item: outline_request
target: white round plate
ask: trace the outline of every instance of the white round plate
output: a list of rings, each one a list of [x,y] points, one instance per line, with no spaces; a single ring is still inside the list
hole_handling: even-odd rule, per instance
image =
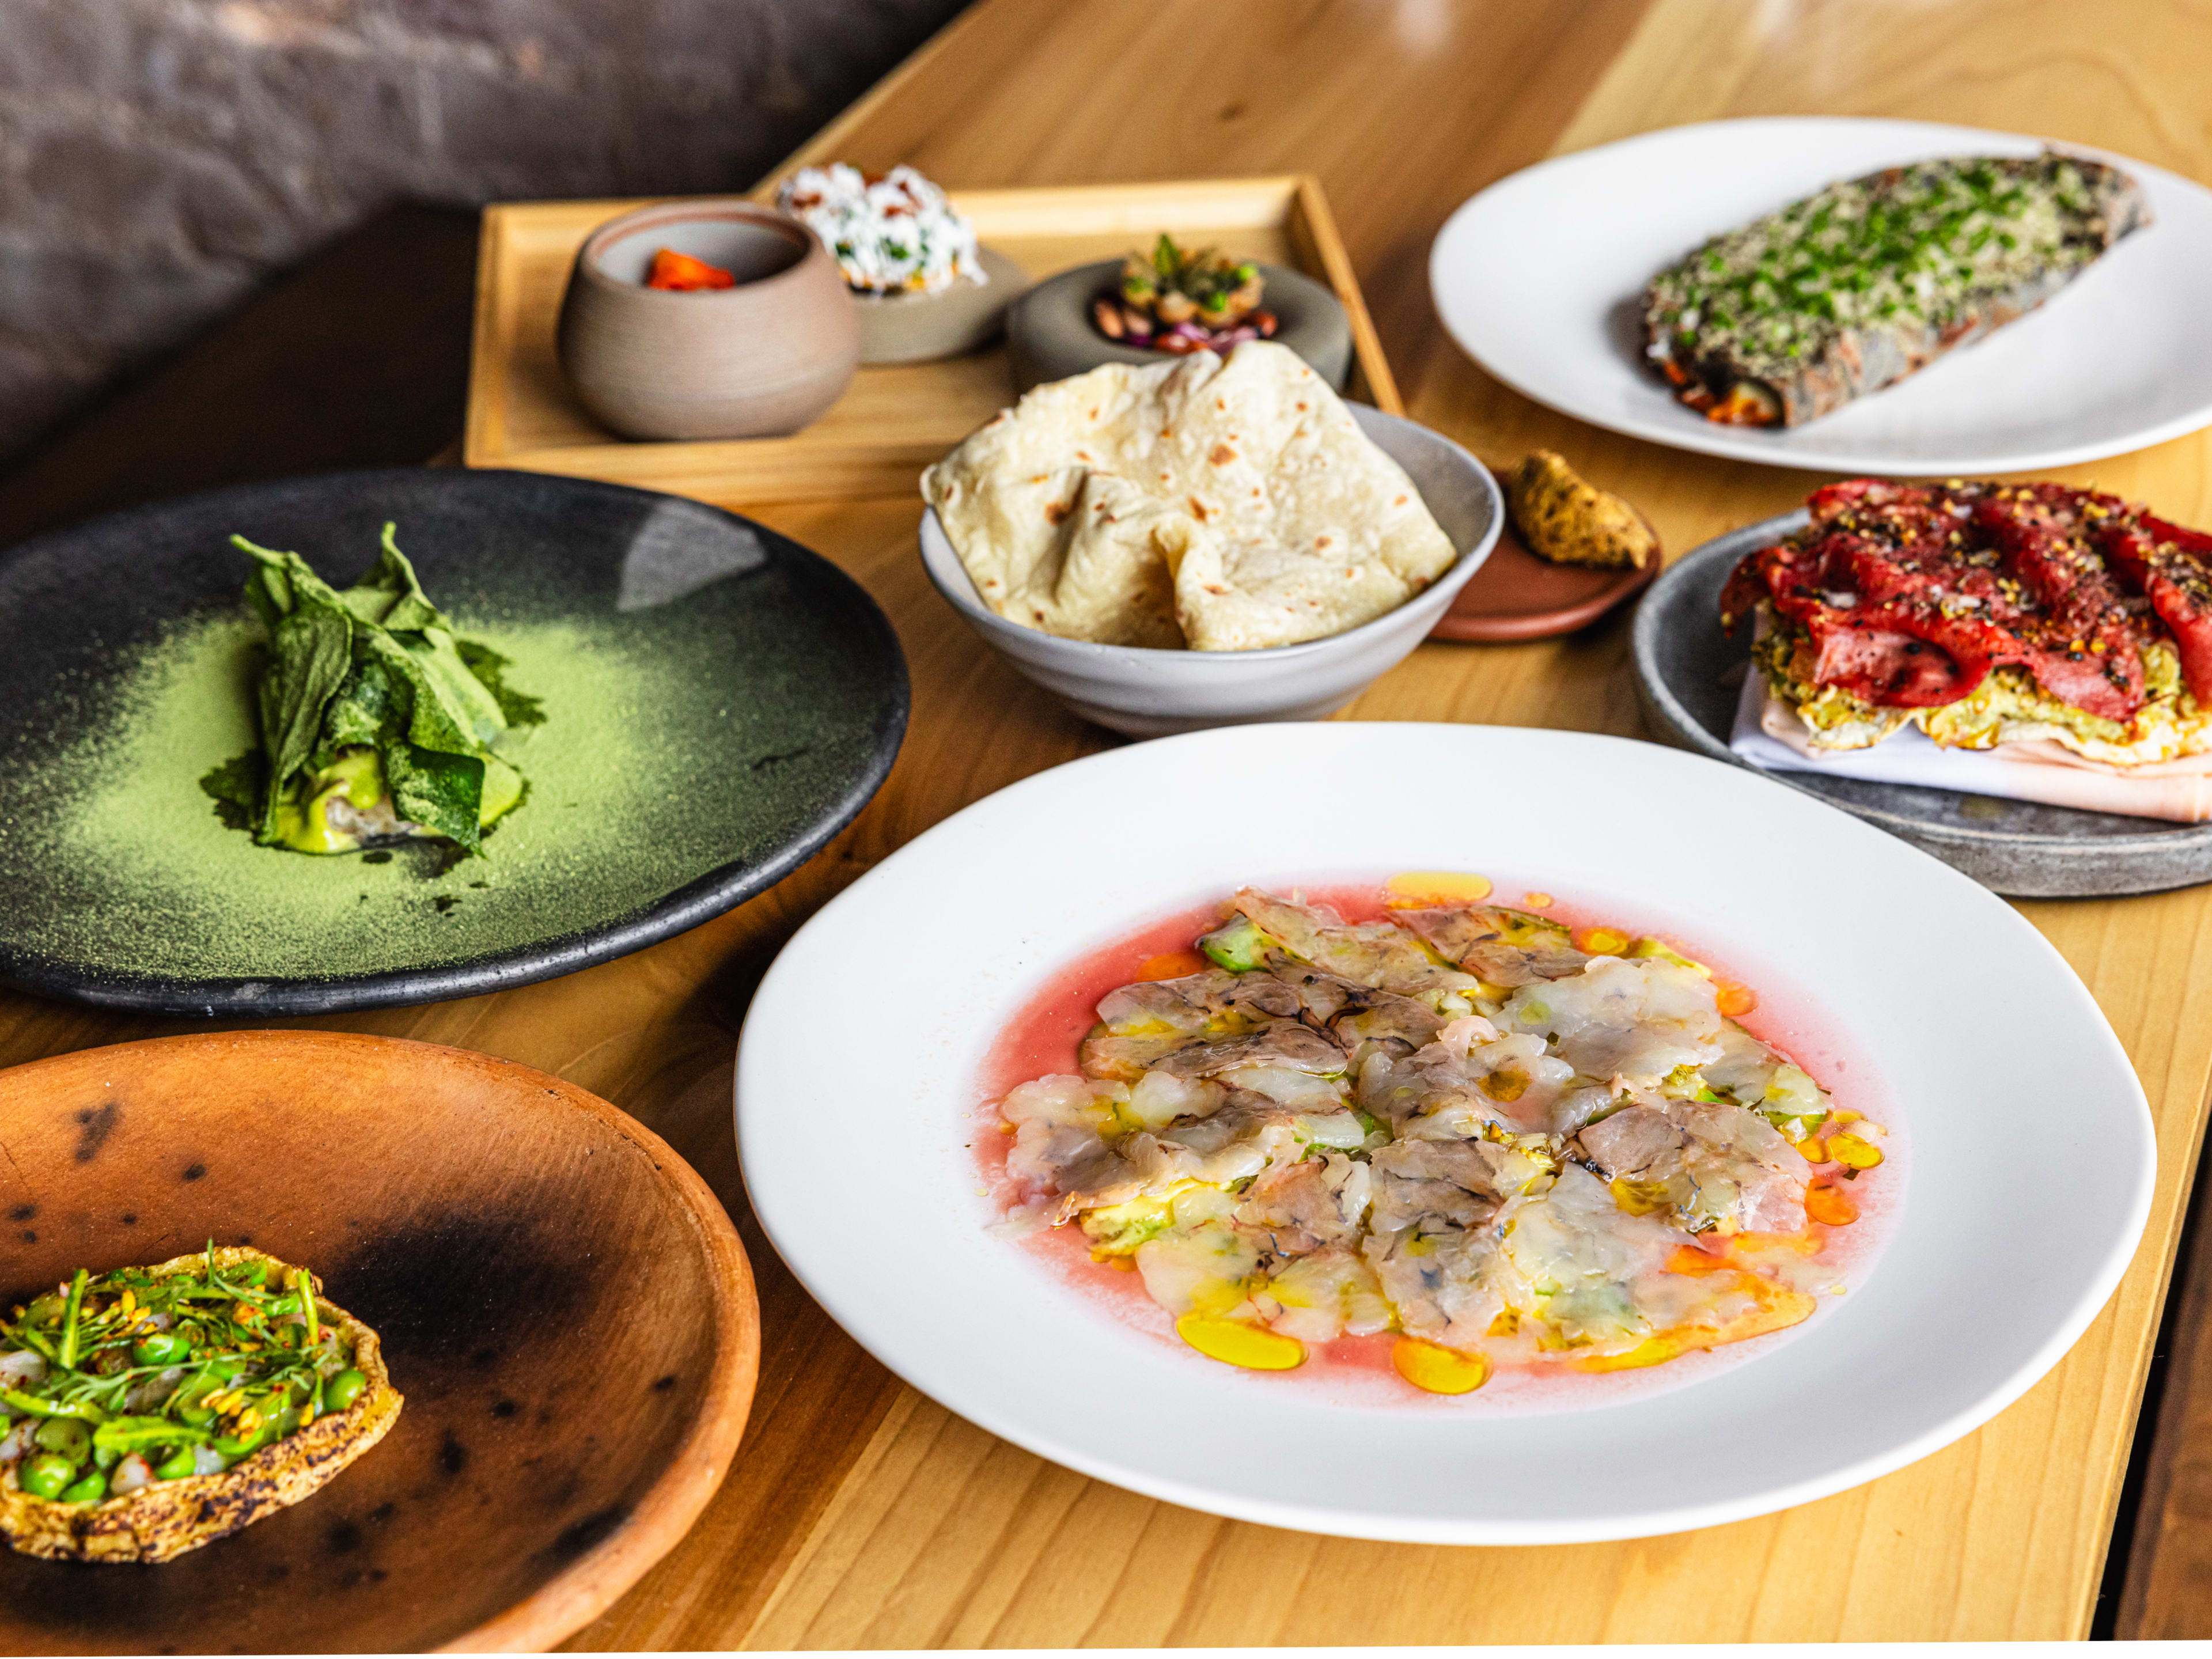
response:
[[[1455,1544],[1544,1544],[1640,1536],[1720,1523],[1795,1505],[1863,1482],[1941,1449],[2008,1405],[2057,1363],[2113,1291],[2145,1225],[2155,1162],[2149,1112],[2124,1052],[2086,990],[2051,946],[2006,903],[1937,861],[1807,796],[1741,769],[1653,744],[1572,732],[1446,725],[1336,723],[1221,729],[1137,744],[1066,764],[1003,790],[920,836],[807,922],[772,966],[744,1024],[737,1071],[737,1125],[747,1188],[768,1236],[808,1291],[866,1347],[911,1384],[989,1431],[1085,1474],[1177,1504],[1270,1525],[1368,1538]],[[1290,884],[1442,867],[1532,884],[1703,942],[1759,989],[1802,999],[1878,1072],[1911,1144],[1902,1203],[1880,1261],[1798,1331],[1693,1382],[1565,1416],[1489,1411],[1480,1395],[1339,1398],[1304,1380],[1240,1372],[1115,1318],[990,1225],[972,1154],[980,1064],[1008,1019],[1057,969],[1144,924],[1256,881]]]
[[[2044,147],[2035,137],[1923,122],[1826,117],[1732,119],[1668,129],[1552,160],[1510,175],[1462,205],[1439,233],[1431,254],[1431,290],[1448,331],[1486,371],[1528,397],[1579,419],[1664,445],[1766,464],[1837,471],[1934,477],[2053,467],[2144,447],[2212,424],[2212,307],[2205,303],[2205,272],[2212,270],[2212,191],[2185,178],[2127,158],[2066,146],[2124,167],[2148,191],[2155,222],[2125,239],[2041,308],[1896,385],[1792,430],[1716,425],[1680,404],[1643,362],[1639,298],[1650,279],[1706,240],[1834,182],[1909,161],[1960,155],[2029,155]]]

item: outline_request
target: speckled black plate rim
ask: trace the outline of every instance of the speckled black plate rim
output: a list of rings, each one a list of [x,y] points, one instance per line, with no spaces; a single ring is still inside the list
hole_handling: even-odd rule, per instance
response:
[[[625,956],[702,924],[769,889],[813,856],[858,816],[887,779],[902,743],[911,709],[910,675],[895,629],[860,583],[822,556],[764,525],[689,497],[677,497],[690,507],[720,514],[820,568],[856,602],[859,617],[886,654],[895,677],[868,763],[860,778],[803,836],[759,864],[723,866],[621,919],[529,945],[428,967],[330,978],[227,978],[197,981],[88,974],[0,942],[0,983],[37,994],[98,1006],[173,1016],[226,1018],[320,1014],[412,1005],[489,994],[557,977]],[[88,520],[0,550],[0,566],[94,528],[125,529],[136,523],[154,523],[179,506],[221,496],[249,495],[258,486],[250,483],[197,492]],[[611,496],[654,498],[664,492],[510,469],[453,469],[454,477],[514,477],[541,486]],[[441,473],[446,469],[372,469],[270,481],[292,487],[313,479],[345,479],[368,485],[381,478]]]
[[[2002,893],[2014,890],[1983,874],[2012,850],[2030,847],[2045,854],[2094,854],[2104,868],[2101,881],[2069,894],[2039,889],[2019,896],[2101,896],[2158,892],[2199,884],[2212,876],[2212,825],[2169,827],[2136,836],[2100,836],[2092,843],[2062,837],[1939,824],[1856,803],[1842,804],[1782,772],[1755,766],[1706,729],[1673,691],[1660,670],[1659,636],[1674,590],[1686,585],[1711,563],[1731,561],[1805,526],[1810,515],[1802,508],[1722,535],[1687,552],[1668,567],[1645,592],[1634,617],[1632,647],[1637,690],[1647,720],[1668,742],[1752,771],[1850,813],[1960,866]],[[2178,854],[2191,856],[2201,869],[2180,874],[2172,868]],[[1747,640],[1740,654],[1749,663]]]

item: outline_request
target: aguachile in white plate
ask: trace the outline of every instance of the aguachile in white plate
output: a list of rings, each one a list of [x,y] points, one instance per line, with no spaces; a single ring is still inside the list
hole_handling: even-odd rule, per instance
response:
[[[1500,905],[1482,877],[1427,873],[1395,878],[1362,921],[1326,905],[1243,888],[1192,949],[1162,953],[1101,998],[1071,1071],[1015,1082],[992,1107],[1006,1134],[1002,1184],[1012,1228],[1079,1228],[1093,1263],[1132,1273],[1192,1349],[1259,1372],[1298,1369],[1312,1352],[1364,1339],[1406,1384],[1435,1395],[1471,1395],[1507,1368],[1528,1376],[1644,1369],[1791,1328],[1845,1286],[1840,1230],[1852,1227],[1887,1158],[1886,1127],[1837,1104],[1805,1069],[1740,1024],[1756,997],[1660,939],[1554,919],[1548,893]]]

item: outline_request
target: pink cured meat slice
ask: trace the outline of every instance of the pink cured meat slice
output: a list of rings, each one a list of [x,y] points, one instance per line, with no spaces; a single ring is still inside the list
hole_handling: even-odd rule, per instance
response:
[[[2185,683],[2198,704],[2212,708],[2212,536],[2173,525],[2148,514],[2139,513],[2103,520],[2092,534],[2100,550],[2143,590],[2155,613],[2174,636]]]
[[[2212,705],[2212,538],[2166,524],[2111,496],[2054,484],[1912,485],[1860,479],[1827,487],[1810,498],[1811,525],[1796,538],[1750,554],[1731,575],[1721,598],[1723,623],[1733,628],[1760,598],[1806,633],[1796,669],[1818,687],[1838,687],[1880,707],[1942,707],[1969,695],[1995,665],[2019,665],[2057,700],[2100,718],[2125,722],[2148,701],[2140,648],[2153,633],[2130,590],[2140,586],[2177,642],[2191,694]]]

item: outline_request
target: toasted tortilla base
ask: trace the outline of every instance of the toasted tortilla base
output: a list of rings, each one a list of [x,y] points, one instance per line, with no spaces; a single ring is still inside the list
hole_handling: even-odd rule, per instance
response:
[[[356,1403],[263,1449],[224,1472],[161,1482],[91,1504],[65,1504],[27,1495],[17,1485],[16,1465],[0,1474],[0,1534],[18,1552],[49,1559],[161,1563],[234,1533],[311,1495],[381,1439],[398,1419],[404,1400],[391,1385],[377,1334],[358,1319],[320,1298],[321,1281],[312,1277],[323,1322],[337,1329],[354,1344],[354,1364],[369,1381]],[[278,1270],[291,1265],[251,1248],[230,1247],[214,1251],[219,1268],[258,1260]],[[204,1265],[206,1252],[197,1252],[145,1270],[158,1278],[191,1272]]]

